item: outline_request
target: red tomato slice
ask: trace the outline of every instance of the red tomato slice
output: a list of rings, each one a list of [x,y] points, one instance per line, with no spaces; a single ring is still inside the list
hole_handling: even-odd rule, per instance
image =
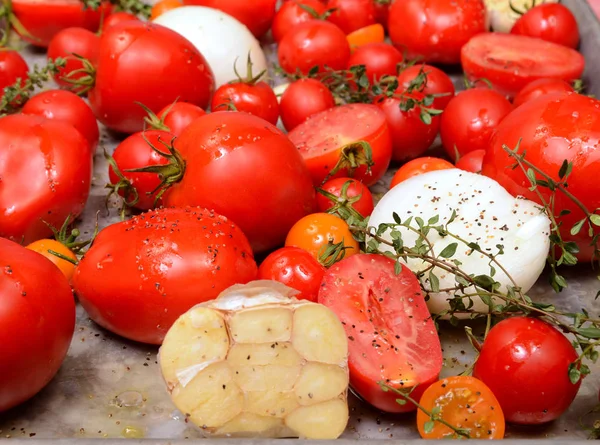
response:
[[[339,161],[343,148],[360,141],[367,142],[371,148],[373,164],[369,173],[366,165],[359,166],[352,173],[352,168],[342,168],[328,179],[343,177],[351,177],[360,181],[369,186],[377,182],[385,173],[391,160],[392,152],[392,142],[385,115],[377,106],[369,104],[351,104],[329,109],[315,115],[292,130],[288,136],[301,153],[311,173],[315,185],[321,185],[323,181]]]
[[[331,267],[325,274],[319,294],[319,302],[333,310],[344,325],[349,341],[349,360],[350,382],[354,390],[364,399],[377,408],[387,412],[406,412],[416,409],[412,404],[399,405],[395,400],[399,397],[391,392],[383,392],[378,383],[382,380],[391,386],[409,389],[418,385],[411,396],[418,400],[427,387],[437,380],[442,367],[442,354],[440,342],[432,319],[428,310],[417,279],[406,266],[396,275],[393,260],[381,255],[357,254],[343,260]]]
[[[585,63],[583,56],[575,50],[556,44],[538,39],[524,36],[498,33],[488,33],[475,36],[462,48],[461,59],[465,73],[470,80],[474,80],[484,78],[489,80],[497,90],[506,95],[511,97],[529,83],[540,78],[556,78],[568,81],[580,78],[583,72]]]

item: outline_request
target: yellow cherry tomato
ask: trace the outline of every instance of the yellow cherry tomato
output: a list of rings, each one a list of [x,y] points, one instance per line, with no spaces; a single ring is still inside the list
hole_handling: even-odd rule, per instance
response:
[[[155,19],[166,12],[173,9],[183,6],[182,1],[180,0],[161,0],[152,7],[151,12],[151,20]]]
[[[76,256],[68,247],[57,241],[49,239],[42,239],[29,244],[26,248],[39,253],[47,258],[55,264],[59,268],[66,278],[70,281],[73,275],[76,266],[68,261],[58,257],[49,251],[53,251],[73,260],[76,261],[78,260]]]
[[[347,35],[347,39],[349,44],[352,51],[356,50],[358,47],[366,45],[372,43],[379,43],[384,42],[385,36],[385,32],[383,26],[380,24],[374,24],[359,29]]]

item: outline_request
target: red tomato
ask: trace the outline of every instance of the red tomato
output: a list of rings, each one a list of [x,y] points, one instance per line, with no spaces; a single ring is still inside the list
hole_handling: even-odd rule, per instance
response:
[[[439,158],[431,157],[421,157],[408,162],[401,167],[395,174],[392,179],[390,186],[391,189],[396,185],[411,177],[426,173],[431,171],[456,168],[455,166],[449,162]]]
[[[49,1],[12,0],[12,9],[14,14],[29,35],[21,35],[22,39],[37,46],[48,47],[53,37],[63,29],[76,27],[94,31],[98,30],[103,15],[108,17],[111,7],[110,2],[103,2],[101,7],[94,10],[90,8],[85,8],[83,2],[79,0],[57,0]]]
[[[59,228],[70,214],[74,219],[81,213],[87,200],[92,176],[92,157],[88,142],[74,127],[63,122],[55,121],[36,116],[17,114],[0,118],[0,236],[28,244],[36,240],[53,235],[46,223]]]
[[[461,48],[475,35],[486,32],[486,8],[483,0],[405,0],[393,2],[389,9],[388,28],[391,40],[400,50],[406,50],[407,58],[414,58],[421,57],[427,62],[450,64],[458,64],[460,60]]]
[[[94,65],[97,63],[100,43],[100,37],[96,34],[84,28],[66,28],[55,35],[51,41],[48,48],[48,58],[55,60],[60,57],[66,59],[66,67],[58,69],[58,74],[54,76],[54,80],[59,86],[66,87],[72,87],[71,83],[64,79],[72,72],[84,68],[84,63],[73,54],[83,57],[89,61]],[[80,79],[86,75],[83,71],[72,75],[69,79],[74,80]]]
[[[474,368],[473,376],[483,381],[497,397],[507,421],[522,424],[537,424],[549,422],[559,417],[569,406],[576,396],[581,382],[572,385],[568,375],[568,366],[577,359],[578,355],[568,339],[555,328],[536,318],[514,317],[500,322],[489,331]]]
[[[43,117],[47,119],[61,121],[71,125],[81,133],[89,143],[90,151],[93,155],[99,140],[99,128],[95,117],[92,111],[85,101],[75,94],[69,91],[61,90],[48,90],[37,94],[30,99],[24,106],[22,110],[23,114],[35,115]]]
[[[372,85],[386,75],[396,76],[398,71],[398,66],[403,60],[402,54],[393,46],[386,43],[372,43],[360,47],[352,54],[348,62],[348,67],[360,65],[364,65],[366,69],[366,74]]]
[[[177,33],[159,25],[130,20],[114,26],[105,31],[101,39],[99,56],[94,85],[89,92],[89,102],[97,118],[108,128],[125,133],[134,133],[142,130],[146,111],[134,102],[140,102],[156,113],[177,99],[198,105],[203,108],[207,106],[214,89],[214,79],[211,69],[204,58],[189,41]]]
[[[501,94],[493,90],[484,88],[474,88],[461,92],[451,100],[441,117],[441,124],[440,131],[443,145],[446,152],[452,160],[461,157],[471,151],[482,149],[486,151],[493,133],[497,126],[512,109],[511,103]]]
[[[257,268],[248,241],[240,229],[226,218],[207,209],[189,208],[162,209],[145,213],[130,220],[114,224],[101,231],[76,268],[73,285],[81,303],[92,320],[114,333],[129,339],[145,343],[160,344],[168,330],[177,318],[196,304],[216,298],[223,290],[237,283],[244,284],[257,278]],[[120,280],[113,279],[118,274]]]
[[[293,82],[289,85],[281,97],[280,102],[280,112],[282,121],[286,130],[290,131],[305,121],[313,115],[331,108],[335,107],[335,98],[329,89],[319,81],[314,79],[304,78]]]
[[[374,0],[375,11],[375,15],[376,21],[382,25],[387,28],[388,25],[389,9],[392,0],[386,1],[380,1]]]
[[[318,66],[320,72],[325,71],[326,66],[335,70],[341,70],[346,68],[350,55],[350,46],[343,31],[331,23],[318,20],[311,20],[297,25],[284,35],[278,47],[278,56],[281,67],[288,73],[295,73],[299,70],[302,74],[307,74],[313,67]]]
[[[316,302],[322,279],[326,269],[314,258],[312,254],[300,248],[294,247],[284,247],[270,254],[263,262],[258,271],[258,279],[278,281],[300,292],[295,298]]]
[[[272,26],[272,31],[273,37],[276,42],[280,42],[284,35],[297,24],[305,22],[315,18],[311,13],[302,7],[306,7],[311,9],[319,16],[323,15],[327,9],[323,3],[319,0],[291,0],[285,2],[277,12],[274,18]]]
[[[23,80],[27,79],[29,69],[27,63],[17,51],[6,49],[0,49],[0,97],[2,97],[4,88],[14,85],[19,78]]]
[[[401,106],[401,102],[409,97],[419,100],[425,98],[422,93],[414,92],[410,94],[405,94],[406,98],[386,98],[376,104],[384,113],[391,135],[393,146],[393,150],[392,159],[399,161],[405,161],[420,156],[430,148],[438,134],[440,127],[440,116],[432,116],[429,124],[424,123],[420,116],[421,114],[421,107],[417,105],[408,111],[402,111]]]
[[[482,173],[498,181],[507,191],[515,196],[520,195],[540,203],[537,193],[528,190],[531,185],[521,169],[511,169],[516,161],[503,150],[503,144],[514,149],[519,142],[520,153],[526,152],[526,159],[558,182],[558,173],[564,160],[574,163],[573,171],[568,180],[568,189],[591,213],[600,207],[600,191],[597,179],[600,175],[600,133],[600,101],[574,93],[567,94],[559,93],[541,97],[527,102],[514,110],[499,125],[487,151],[484,161]],[[581,261],[588,261],[592,258],[593,250],[586,226],[575,236],[570,235],[571,228],[584,217],[584,213],[563,194],[558,192],[555,199],[556,214],[561,210],[571,210],[570,214],[557,218],[564,228],[561,232],[565,241],[576,241],[580,250],[579,257]],[[542,186],[536,189],[548,200],[550,191]],[[600,232],[597,227],[595,233]]]
[[[270,86],[265,81],[241,80],[226,84],[219,87],[212,98],[211,105],[211,111],[224,111],[230,109],[231,105],[235,107],[236,111],[245,112],[255,115],[275,125],[277,124],[279,117],[279,106],[277,97]]]
[[[170,206],[198,205],[215,210],[236,222],[248,237],[255,252],[265,252],[282,244],[289,230],[299,219],[313,211],[315,206],[315,192],[307,169],[298,150],[282,132],[264,120],[250,114],[235,112],[218,112],[209,114],[194,121],[175,142],[175,146],[186,163],[184,177],[167,192],[165,203]]]
[[[444,110],[455,94],[455,88],[453,83],[449,76],[441,70],[433,66],[424,64],[413,65],[401,71],[398,77],[399,84],[403,89],[413,88],[413,91],[421,92],[425,95],[443,95],[435,98],[432,108],[440,110]]]
[[[470,151],[459,159],[456,163],[455,166],[460,169],[474,173],[481,173],[483,162],[486,152],[483,148],[478,150]]]
[[[164,165],[168,163],[167,159],[152,150],[150,144],[162,152],[168,152],[163,143],[171,144],[175,135],[164,131],[144,131],[130,136],[118,145],[112,156],[117,166],[118,170],[127,182],[120,177],[112,166],[109,166],[109,178],[112,185],[122,185],[117,191],[125,199],[125,203],[140,210],[148,210],[155,207],[156,193],[152,193],[162,183],[157,174],[150,173],[128,172],[127,170],[137,169],[152,165]]]
[[[572,12],[565,6],[559,3],[549,3],[538,5],[530,9],[517,20],[511,29],[511,33],[521,35],[538,38],[572,48],[577,48],[580,37],[576,19]]]
[[[0,412],[3,412],[31,398],[50,382],[59,369],[66,355],[73,335],[75,324],[75,303],[69,283],[58,268],[40,254],[0,237],[0,295],[0,339],[3,359],[0,363]]]
[[[568,83],[561,79],[543,78],[534,81],[528,84],[522,89],[519,92],[515,97],[512,105],[516,107],[528,101],[544,95],[563,92],[564,93],[575,92],[574,88]]]
[[[116,12],[106,17],[103,23],[102,29],[102,33],[106,32],[106,30],[114,26],[123,22],[132,21],[140,21],[136,15],[130,13],[124,12]]]
[[[468,79],[473,80],[485,78],[491,82],[496,90],[503,94],[511,97],[532,81],[542,78],[556,78],[568,81],[579,79],[582,75],[585,63],[583,56],[574,50],[563,46],[530,37],[498,33],[487,33],[476,36],[463,47],[461,57],[463,68]]]
[[[349,342],[350,385],[364,400],[383,411],[397,413],[415,410],[414,404],[399,405],[396,400],[399,396],[391,392],[383,392],[378,384],[381,380],[391,386],[406,389],[417,387],[410,396],[418,400],[427,387],[437,380],[442,367],[442,354],[440,341],[417,279],[407,267],[403,267],[399,275],[395,273],[394,261],[382,255],[358,254],[344,259],[330,268],[325,274],[319,294],[318,301],[333,310],[344,326]]]
[[[277,0],[187,0],[183,0],[184,5],[196,5],[209,7],[218,9],[230,15],[238,20],[242,23],[258,38],[262,37],[270,28],[276,11],[276,6]]]
[[[375,17],[376,13],[373,0],[328,0],[326,10],[335,10],[328,16],[327,20],[335,24],[347,34],[376,23]]]
[[[341,168],[328,179],[343,177],[353,177],[369,186],[377,182],[386,172],[391,159],[392,145],[390,134],[384,113],[375,106],[368,104],[349,104],[327,110],[313,116],[292,130],[289,134],[289,138],[296,146],[302,155],[311,173],[315,186],[320,186],[337,164],[341,162]],[[372,164],[370,171],[365,164],[365,154],[362,146],[356,143],[362,141],[368,143],[371,149]]]
[[[349,205],[364,217],[369,216],[373,211],[374,207],[372,194],[368,188],[363,184],[355,179],[342,177],[327,181],[320,189],[334,196],[328,197],[320,193],[317,196],[317,208],[319,212],[326,212],[334,207],[338,204]],[[345,195],[341,193],[346,186]],[[351,183],[347,186],[346,183]]]
[[[196,105],[184,102],[177,102],[174,104],[168,105],[162,110],[157,115],[164,126],[163,130],[167,131],[176,136],[180,136],[183,131],[196,119],[205,115],[206,113],[204,110]]]

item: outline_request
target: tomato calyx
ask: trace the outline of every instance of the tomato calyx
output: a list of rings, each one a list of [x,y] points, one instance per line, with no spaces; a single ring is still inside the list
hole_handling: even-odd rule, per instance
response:
[[[371,168],[374,164],[372,157],[372,150],[370,144],[365,141],[356,141],[341,148],[340,152],[340,156],[337,163],[323,180],[321,185],[325,184],[330,178],[342,170],[347,170],[349,177],[353,177],[355,170],[363,166],[367,167],[366,174],[371,174]]]
[[[92,63],[87,59],[77,54],[73,53],[73,56],[81,62],[83,66],[82,68],[69,72],[68,75],[61,77],[62,80],[72,85],[71,90],[79,96],[84,96],[95,86],[96,70]],[[72,78],[80,74],[85,74],[81,77],[76,79]]]
[[[241,83],[246,84],[252,86],[256,84],[263,77],[267,71],[266,69],[262,71],[256,76],[253,75],[253,64],[251,58],[251,54],[252,53],[248,52],[247,61],[247,66],[246,64],[247,71],[245,79],[238,73],[237,68],[237,62],[238,58],[235,60],[233,69],[237,79],[233,81],[229,82],[229,84]]]
[[[339,243],[335,243],[333,239],[329,239],[328,244],[322,246],[319,251],[318,258],[319,263],[327,269],[343,259],[346,254],[346,250],[353,249],[353,247],[345,245],[345,241],[343,238]]]
[[[522,10],[518,9],[514,4],[512,0],[509,0],[509,7],[511,11],[520,16],[524,15],[525,13],[536,6],[538,6],[538,1],[536,0],[531,0],[531,4],[530,5],[524,4],[524,9]],[[542,0],[540,4],[543,4],[545,0]]]
[[[490,89],[494,89],[493,85],[488,79],[484,78],[480,78],[472,80],[469,80],[466,76],[463,78],[465,89],[470,89],[477,88],[479,84],[483,83],[486,87]]]
[[[144,124],[148,126],[148,129],[169,132],[172,130],[164,123],[166,118],[172,109],[177,103],[178,99],[176,99],[165,111],[162,117],[159,118],[155,113],[146,106],[140,102],[133,102],[143,108],[146,111],[147,115],[144,119]]]
[[[307,5],[303,4],[298,4],[298,7],[310,14],[313,19],[320,20],[325,20],[333,13],[338,9],[336,8],[332,8],[328,10],[327,10],[322,14],[320,14],[311,7]]]
[[[43,221],[52,232],[55,240],[59,243],[63,245],[75,255],[80,254],[83,249],[91,244],[98,234],[99,230],[98,221],[96,220],[95,230],[92,236],[89,240],[81,241],[77,241],[77,239],[81,234],[80,230],[74,227],[69,233],[69,227],[73,222],[71,213],[69,214],[60,228],[58,229],[45,221]],[[48,253],[72,264],[77,265],[78,261],[63,254],[50,249],[49,248]]]
[[[318,193],[325,197],[334,204],[331,208],[326,211],[326,212],[340,217],[345,220],[353,217],[360,221],[364,220],[364,218],[353,206],[353,204],[359,201],[362,197],[362,193],[359,194],[353,197],[349,197],[347,192],[353,181],[346,181],[341,188],[339,197],[328,191],[327,191],[320,187],[316,189]]]
[[[111,183],[105,184],[105,188],[110,190],[105,199],[105,206],[108,213],[109,209],[109,202],[112,196],[120,196],[119,192],[123,192],[122,200],[123,204],[120,213],[121,220],[125,220],[125,209],[134,207],[139,201],[139,192],[129,179],[124,176],[113,157],[104,149],[104,156],[113,172],[120,179],[116,184]]]

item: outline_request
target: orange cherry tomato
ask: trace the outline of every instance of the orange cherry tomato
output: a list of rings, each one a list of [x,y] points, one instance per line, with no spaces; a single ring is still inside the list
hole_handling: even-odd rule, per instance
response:
[[[298,247],[309,252],[318,260],[323,253],[323,249],[327,246],[330,241],[336,244],[342,242],[345,248],[345,257],[351,256],[360,252],[359,246],[358,242],[354,239],[347,223],[339,217],[325,213],[316,213],[306,216],[301,219],[292,227],[287,236],[285,243],[285,247]]]
[[[454,427],[462,429],[473,439],[503,439],[505,430],[505,421],[503,413],[498,401],[493,393],[482,381],[470,376],[454,376],[439,381],[431,385],[423,394],[420,400],[421,406],[430,412],[437,412],[436,416]],[[438,421],[433,420],[421,410],[417,411],[417,426],[422,439],[446,439],[456,437],[456,433],[447,426]]]
[[[39,253],[47,258],[58,267],[66,278],[70,281],[74,273],[76,265],[59,257],[49,252],[53,251],[58,253],[75,261],[79,261],[74,253],[67,247],[63,244],[55,240],[47,239],[42,239],[33,242],[25,247]]]
[[[384,42],[385,37],[385,33],[384,29],[382,25],[377,23],[359,29],[354,31],[347,35],[347,39],[350,45],[352,51],[361,46],[372,43],[380,43]]]
[[[181,0],[161,0],[152,7],[151,12],[151,21],[168,11],[179,7],[183,5]]]
[[[392,179],[390,186],[392,188],[400,183],[411,177],[432,171],[455,168],[455,166],[451,163],[442,159],[433,157],[421,157],[408,162],[401,167],[396,173]]]

